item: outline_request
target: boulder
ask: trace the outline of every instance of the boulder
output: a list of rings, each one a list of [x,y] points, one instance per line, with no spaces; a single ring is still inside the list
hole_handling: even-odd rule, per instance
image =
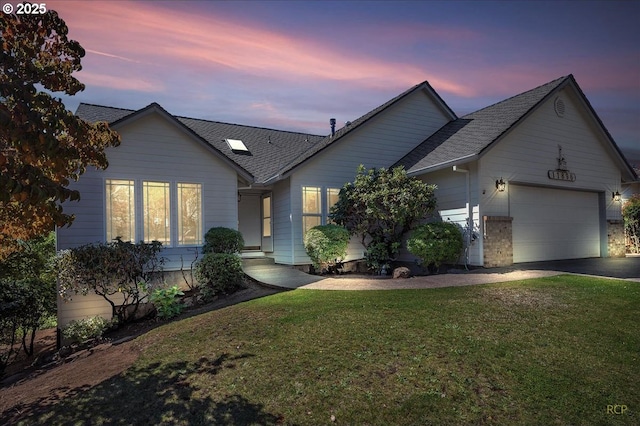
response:
[[[409,268],[405,267],[398,267],[393,270],[393,279],[405,278],[409,278],[411,274]]]

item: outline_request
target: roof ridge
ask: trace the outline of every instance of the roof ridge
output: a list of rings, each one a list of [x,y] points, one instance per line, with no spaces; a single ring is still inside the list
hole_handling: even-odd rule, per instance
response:
[[[542,88],[545,86],[556,87],[566,80],[572,78],[572,74],[569,74],[540,85],[524,92],[519,93],[510,97],[499,101],[472,112],[460,118],[467,118],[472,115],[511,101],[516,98],[524,96]],[[547,92],[551,92],[551,88],[550,90]]]
[[[79,106],[83,105],[95,107],[106,108],[124,111],[127,111],[134,112],[139,110],[127,108],[116,107],[105,105],[96,104],[85,102],[81,102],[80,101]]]
[[[178,119],[183,119],[199,121],[216,124],[221,124],[235,126],[239,126],[247,128],[251,128],[261,130],[266,130],[279,132],[283,133],[287,133],[318,137],[324,137],[324,135],[320,135],[309,133],[292,131],[288,130],[281,130],[273,128],[258,126],[235,123],[199,118],[180,116],[176,115],[175,117]]]

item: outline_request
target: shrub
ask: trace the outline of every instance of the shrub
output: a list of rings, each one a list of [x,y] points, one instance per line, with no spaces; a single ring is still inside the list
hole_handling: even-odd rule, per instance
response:
[[[202,293],[205,294],[209,293],[212,297],[219,293],[226,293],[235,289],[240,285],[243,275],[241,258],[237,254],[221,253],[206,253],[201,260],[196,263],[195,270],[195,276],[201,285],[209,288]]]
[[[140,304],[147,299],[149,294],[158,280],[164,260],[158,256],[163,246],[157,241],[150,243],[140,242],[136,244],[121,241],[118,237],[114,242],[88,245],[60,252],[57,258],[57,267],[60,286],[59,291],[63,299],[70,300],[74,294],[87,294],[92,292],[102,297],[111,305],[113,318],[117,318],[118,325],[122,325],[135,319]]]
[[[321,270],[330,270],[335,267],[336,263],[342,261],[346,255],[347,248],[350,237],[349,232],[343,227],[332,224],[314,227],[307,231],[304,238],[304,244],[306,252],[313,264],[314,268]]]
[[[419,258],[424,266],[434,265],[437,269],[443,262],[456,262],[463,248],[463,239],[462,234],[458,226],[450,222],[434,222],[421,225],[416,228],[407,242],[407,247],[408,251]]]
[[[244,248],[244,241],[241,233],[234,229],[222,227],[213,227],[207,231],[204,237],[205,241],[203,248],[203,253],[224,253],[231,254],[238,253]]]
[[[180,303],[176,296],[183,296],[184,294],[177,285],[171,286],[173,287],[155,289],[151,294],[150,301],[156,308],[158,317],[164,319],[170,319],[180,314],[184,308],[184,305]]]
[[[88,340],[98,338],[103,336],[104,332],[111,328],[112,322],[100,316],[95,316],[89,318],[78,320],[74,320],[72,321],[62,329],[62,333],[63,337],[74,342],[82,343]]]
[[[622,208],[622,214],[624,222],[625,233],[631,244],[630,249],[632,253],[640,253],[640,194],[633,194],[630,199],[625,202]]]

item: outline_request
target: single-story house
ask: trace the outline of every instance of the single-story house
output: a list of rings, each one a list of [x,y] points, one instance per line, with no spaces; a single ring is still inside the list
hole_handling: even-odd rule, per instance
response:
[[[106,121],[122,136],[121,146],[107,149],[108,167],[105,171],[89,170],[72,187],[79,190],[83,199],[65,206],[65,211],[77,216],[72,227],[58,229],[58,250],[109,240],[119,236],[126,240],[159,240],[164,244],[165,270],[179,270],[182,264],[189,265],[208,228],[220,225],[241,230],[248,253],[272,258],[278,264],[301,265],[310,263],[303,246],[304,231],[325,222],[343,184],[353,180],[358,164],[370,168],[403,165],[410,175],[437,185],[438,213],[443,218],[463,225],[468,249],[463,260],[474,266],[492,266],[539,260],[623,255],[624,245],[619,202],[614,195],[639,180],[571,74],[459,118],[427,82],[421,83],[342,127],[322,136],[174,116],[156,103],[136,111],[81,103],[76,114],[87,121]],[[84,315],[111,312],[101,299],[87,296],[59,306],[59,326]],[[348,251],[348,260],[363,258],[363,247],[354,240]]]

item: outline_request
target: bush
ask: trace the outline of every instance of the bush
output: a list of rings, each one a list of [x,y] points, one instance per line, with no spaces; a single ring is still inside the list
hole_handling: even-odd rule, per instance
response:
[[[88,340],[102,337],[105,332],[112,326],[112,322],[100,316],[96,316],[79,320],[74,320],[72,321],[62,329],[62,333],[63,337],[72,341],[73,342],[82,343]]]
[[[243,275],[241,258],[237,254],[221,253],[206,253],[201,260],[196,263],[195,270],[195,276],[201,286],[205,286],[209,288],[201,293],[205,294],[209,294],[211,297],[219,293],[226,293],[238,288],[242,281]]]
[[[234,229],[222,227],[213,227],[207,231],[204,237],[205,241],[203,248],[203,253],[224,253],[231,254],[238,253],[244,248],[244,241],[241,233]]]
[[[158,256],[162,248],[162,244],[156,240],[151,243],[140,242],[136,244],[121,241],[119,238],[110,243],[91,244],[60,252],[57,258],[58,277],[60,285],[59,292],[63,299],[70,300],[74,294],[87,294],[92,292],[104,298],[112,306],[112,316],[117,319],[118,324],[122,325],[135,319],[140,305],[148,296],[157,282],[164,260]]]
[[[180,314],[184,308],[184,305],[180,303],[176,296],[183,296],[184,294],[177,285],[171,287],[155,289],[150,296],[150,301],[156,308],[158,317],[164,319],[170,319]]]
[[[313,227],[305,234],[304,241],[305,249],[313,264],[314,268],[328,271],[335,267],[336,263],[341,262],[345,257],[350,236],[346,228],[332,224]]]
[[[422,264],[428,267],[432,265],[437,269],[443,262],[455,262],[459,257],[463,248],[463,239],[462,234],[458,226],[450,222],[435,222],[418,226],[413,232],[407,243],[407,248],[409,252],[416,256],[421,260]]]

